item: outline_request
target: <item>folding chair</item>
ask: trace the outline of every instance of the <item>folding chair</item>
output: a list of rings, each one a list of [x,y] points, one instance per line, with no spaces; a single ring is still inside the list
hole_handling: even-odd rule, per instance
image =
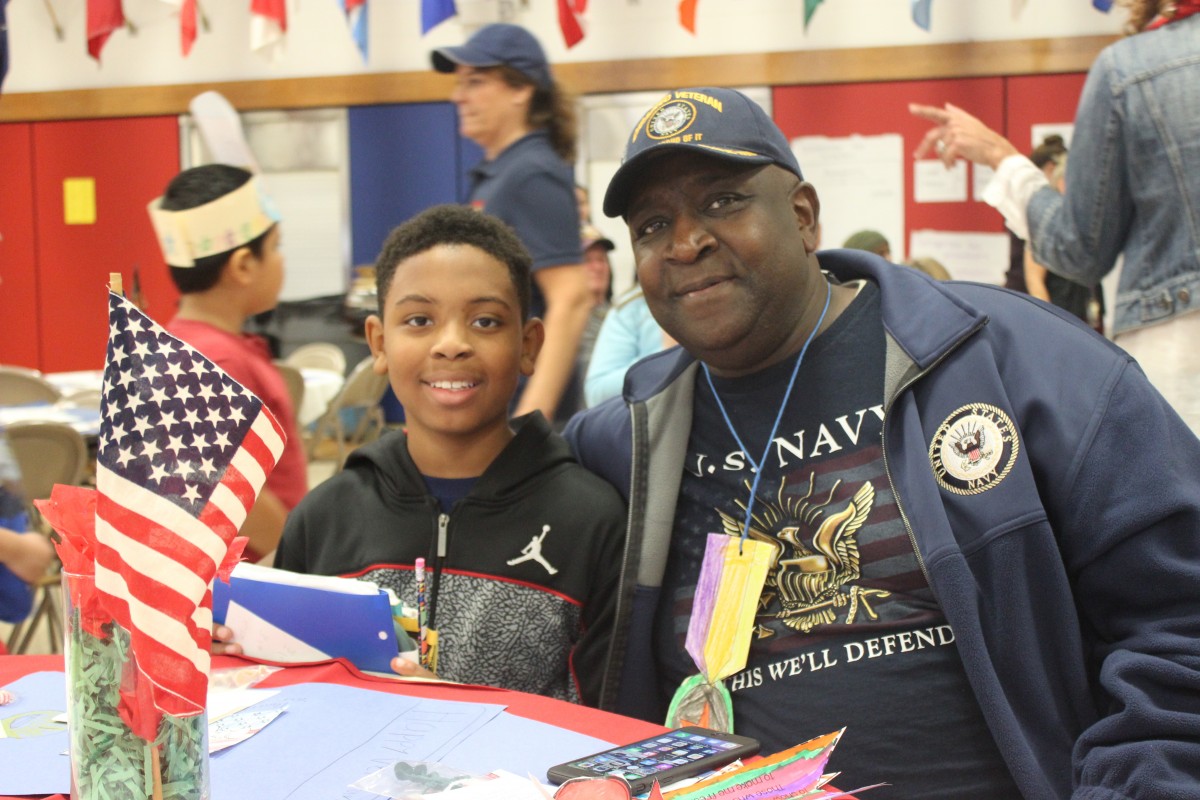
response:
[[[300,346],[281,361],[298,369],[310,368],[325,369],[345,376],[347,366],[344,352],[340,347],[334,344],[325,342],[314,342]]]
[[[355,366],[339,393],[331,400],[328,407],[315,424],[309,447],[309,459],[313,459],[317,447],[323,436],[328,435],[335,441],[337,449],[337,466],[340,470],[350,450],[377,438],[385,429],[385,417],[380,403],[388,385],[387,376],[374,373],[371,368],[373,357],[366,357]],[[343,411],[361,414],[353,431],[348,434],[343,419]]]
[[[47,381],[36,371],[19,367],[0,365],[0,405],[23,405],[37,403],[54,403],[61,399],[60,391]]]
[[[89,456],[86,443],[82,435],[65,423],[29,421],[12,424],[5,429],[6,438],[21,471],[22,484],[28,500],[49,498],[54,484],[77,485],[84,477]],[[62,642],[61,611],[58,600],[61,582],[59,566],[56,562],[34,585],[35,593],[34,607],[29,617],[15,625],[9,636],[7,647],[14,655],[26,652],[39,626],[44,623],[49,637],[50,652],[59,653]],[[49,534],[49,528],[36,510],[31,509],[30,517],[37,529]]]
[[[274,362],[285,382],[291,399],[294,410],[298,415],[304,399],[305,389],[304,377],[299,368],[284,361],[278,360]]]

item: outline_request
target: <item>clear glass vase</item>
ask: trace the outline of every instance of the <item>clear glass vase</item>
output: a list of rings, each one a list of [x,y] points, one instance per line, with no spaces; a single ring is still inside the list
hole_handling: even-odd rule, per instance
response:
[[[207,713],[182,718],[163,713],[152,742],[135,734],[119,714],[123,692],[132,703],[138,692],[149,691],[146,685],[138,686],[139,675],[126,630],[104,615],[96,601],[94,577],[63,573],[65,657],[71,773],[71,799],[82,800],[208,800],[210,794]]]

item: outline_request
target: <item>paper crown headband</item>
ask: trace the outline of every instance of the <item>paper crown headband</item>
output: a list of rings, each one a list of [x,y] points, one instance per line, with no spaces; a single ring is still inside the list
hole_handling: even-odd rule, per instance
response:
[[[255,176],[235,190],[201,206],[177,211],[161,209],[162,197],[155,198],[147,207],[165,262],[173,267],[192,268],[198,259],[230,251],[254,240],[281,219],[271,199],[263,193],[259,178]]]

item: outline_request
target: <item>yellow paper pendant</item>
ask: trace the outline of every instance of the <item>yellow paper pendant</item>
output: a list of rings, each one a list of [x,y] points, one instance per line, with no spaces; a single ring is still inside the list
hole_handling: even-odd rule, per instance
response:
[[[755,626],[754,620],[775,550],[766,543],[748,539],[743,540],[723,534],[711,533],[708,537],[705,553],[695,594],[685,647],[708,682],[714,683],[745,668]]]

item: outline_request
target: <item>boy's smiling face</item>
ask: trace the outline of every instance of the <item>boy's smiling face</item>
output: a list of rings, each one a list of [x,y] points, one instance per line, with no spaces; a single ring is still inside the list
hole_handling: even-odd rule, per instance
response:
[[[376,372],[386,375],[404,410],[413,458],[428,444],[457,447],[478,442],[481,450],[492,451],[484,442],[498,443],[497,454],[510,437],[508,407],[521,375],[531,375],[543,332],[540,320],[522,321],[517,292],[507,266],[479,248],[469,245],[439,245],[403,260],[397,266],[383,306],[383,319],[375,316],[368,320],[367,333]]]

